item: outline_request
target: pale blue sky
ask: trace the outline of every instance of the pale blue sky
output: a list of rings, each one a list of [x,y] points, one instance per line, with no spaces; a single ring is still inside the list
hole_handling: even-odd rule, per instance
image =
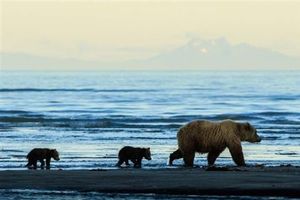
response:
[[[224,36],[233,46],[240,43],[247,43],[257,47],[267,48],[290,56],[300,57],[300,1],[225,1],[123,1],[15,1],[1,0],[1,38],[0,53],[25,53],[31,55],[56,58],[60,59],[71,58],[88,61],[119,62],[135,59],[146,59],[171,50],[183,45],[193,38],[199,38],[207,40],[213,40]]]

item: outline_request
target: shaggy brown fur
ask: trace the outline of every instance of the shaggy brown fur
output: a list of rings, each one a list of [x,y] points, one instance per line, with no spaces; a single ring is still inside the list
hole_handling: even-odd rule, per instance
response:
[[[150,148],[137,148],[129,146],[124,146],[119,152],[118,156],[119,160],[117,164],[115,165],[119,167],[125,162],[126,165],[129,165],[129,160],[134,163],[134,167],[137,168],[141,168],[141,163],[143,158],[148,159],[146,160],[151,160],[151,155]]]
[[[248,123],[240,123],[229,120],[218,122],[205,121],[200,120],[198,121],[193,121],[180,128],[177,134],[178,145],[179,149],[174,152],[170,155],[169,164],[172,165],[173,160],[183,158],[186,166],[193,166],[194,156],[195,158],[195,152],[202,153],[208,153],[207,159],[208,161],[208,165],[213,165],[218,156],[228,147],[232,157],[235,163],[239,166],[244,166],[245,164],[244,158],[242,150],[241,141],[255,142],[259,142],[261,141],[260,137],[256,134],[256,129]]]
[[[50,164],[51,158],[52,158],[58,161],[59,159],[60,161],[59,154],[56,149],[40,148],[35,148],[30,151],[27,156],[28,162],[29,163],[25,166],[28,167],[30,170],[32,165],[33,165],[33,169],[37,169],[37,161],[40,161],[41,165],[41,169],[44,169],[45,163],[44,159],[45,160],[46,158],[46,169],[50,169]]]

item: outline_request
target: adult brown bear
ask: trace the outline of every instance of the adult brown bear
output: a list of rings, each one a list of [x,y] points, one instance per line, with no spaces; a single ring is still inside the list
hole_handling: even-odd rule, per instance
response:
[[[257,131],[253,126],[248,123],[241,123],[230,120],[226,120],[218,122],[207,121],[203,120],[199,120],[197,121],[193,121],[187,124],[180,128],[177,134],[178,145],[179,149],[174,152],[170,154],[169,164],[172,165],[173,160],[183,158],[185,165],[189,167],[193,166],[194,158],[196,152],[201,153],[208,153],[207,159],[208,161],[208,165],[213,165],[218,156],[224,151],[227,146],[235,163],[239,166],[244,166],[245,164],[244,158],[242,150],[241,141],[247,141],[252,143],[261,141],[261,138],[257,135]]]

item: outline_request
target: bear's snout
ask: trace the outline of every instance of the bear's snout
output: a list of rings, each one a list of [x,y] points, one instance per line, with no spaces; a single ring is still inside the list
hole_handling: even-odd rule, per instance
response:
[[[261,142],[262,138],[261,140],[261,137],[258,137],[257,140],[257,142]]]
[[[151,157],[144,157],[148,160],[151,160]]]
[[[262,142],[260,141],[262,140],[260,136],[257,135],[253,142],[256,143]]]

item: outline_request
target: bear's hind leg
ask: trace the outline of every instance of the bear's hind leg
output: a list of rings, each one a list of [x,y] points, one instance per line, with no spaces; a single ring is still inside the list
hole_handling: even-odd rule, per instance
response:
[[[117,167],[121,167],[122,163],[123,165],[124,160],[123,159],[119,159],[118,163],[116,165]],[[127,160],[127,162],[128,162],[128,161]]]
[[[28,167],[26,168],[31,169],[32,164],[33,166],[33,161],[30,159],[29,158],[27,165],[24,167]]]
[[[169,159],[169,165],[173,165],[173,161],[177,159],[183,158],[183,155],[180,149],[177,149],[177,150],[170,154]]]
[[[188,153],[184,153],[183,157],[185,165],[185,167],[193,167],[194,158],[195,156],[195,152],[190,152]]]
[[[214,165],[215,162],[218,157],[222,152],[224,150],[220,151],[213,151],[209,152],[207,157],[208,165],[210,166]]]
[[[39,160],[41,164],[41,169],[44,169],[45,163],[43,159],[42,159],[40,160]]]
[[[34,160],[32,161],[33,169],[35,169],[36,171],[37,167],[37,160]]]

